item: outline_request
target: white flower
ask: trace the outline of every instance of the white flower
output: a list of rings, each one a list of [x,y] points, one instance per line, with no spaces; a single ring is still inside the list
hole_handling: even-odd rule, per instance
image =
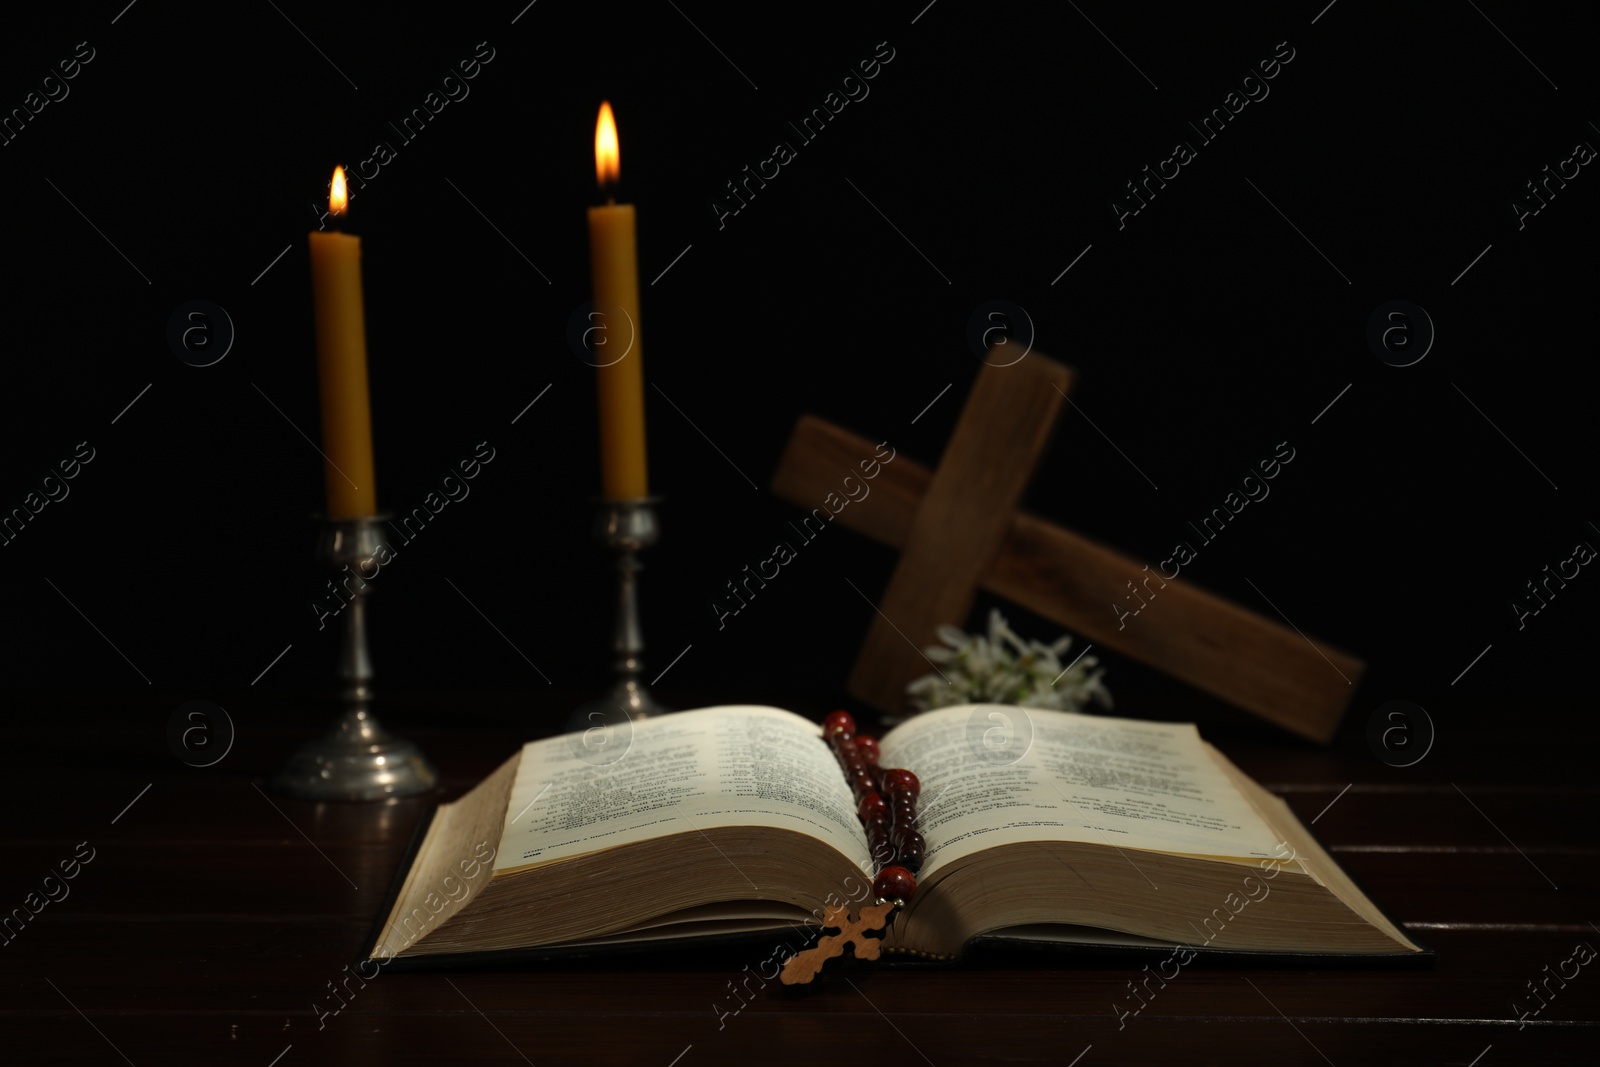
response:
[[[1112,708],[1112,698],[1102,681],[1104,670],[1094,670],[1100,664],[1095,656],[1082,656],[1065,671],[1060,658],[1070,649],[1073,639],[1065,634],[1049,646],[1034,640],[1025,641],[1009,627],[997,609],[990,612],[987,635],[969,635],[946,624],[936,630],[942,645],[930,646],[924,652],[936,666],[936,673],[919,677],[908,685],[907,694],[920,711],[965,703],[998,703],[1081,712],[1090,703]]]

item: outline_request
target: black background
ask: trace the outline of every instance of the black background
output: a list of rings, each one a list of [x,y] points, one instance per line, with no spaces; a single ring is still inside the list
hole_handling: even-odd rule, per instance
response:
[[[1395,697],[1429,709],[1442,735],[1504,710],[1526,729],[1585,727],[1599,580],[1583,572],[1520,631],[1509,601],[1583,539],[1599,545],[1590,430],[1595,179],[1587,166],[1520,230],[1509,201],[1581,141],[1599,145],[1590,47],[1577,6],[1311,4],[1125,5],[793,5],[501,3],[204,5],[109,0],[12,24],[0,47],[0,106],[11,109],[83,40],[96,56],[1,154],[6,326],[0,508],[19,506],[54,462],[87,439],[96,459],[1,552],[9,687],[38,692],[146,692],[227,701],[291,645],[254,688],[287,696],[327,690],[335,641],[307,605],[324,581],[310,554],[322,483],[318,413],[305,238],[334,163],[353,168],[384,140],[398,152],[351,204],[362,238],[380,506],[409,511],[484,440],[497,457],[379,577],[374,621],[382,692],[597,688],[605,679],[611,596],[607,558],[588,537],[599,476],[593,374],[566,346],[568,315],[590,296],[584,206],[594,201],[592,122],[603,96],[618,112],[626,198],[638,204],[651,486],[667,499],[643,588],[651,676],[688,645],[661,690],[835,703],[874,608],[895,555],[849,531],[829,529],[720,632],[710,598],[770,552],[798,512],[764,488],[798,414],[816,412],[928,464],[937,459],[979,364],[965,342],[969,316],[992,298],[1025,307],[1042,351],[1077,368],[1079,385],[1025,502],[1029,508],[1154,563],[1282,440],[1297,458],[1183,575],[1274,618],[1252,581],[1300,628],[1369,660],[1348,724]],[[168,315],[193,298],[224,306],[238,330],[230,355],[211,368],[188,367],[165,344]],[[1439,336],[1423,362],[1399,369],[1378,360],[1363,336],[1373,308],[1396,298],[1424,306]],[[810,145],[787,130],[882,42],[895,57]],[[388,129],[485,40],[494,58],[412,143]],[[1211,145],[1188,129],[1286,40],[1294,57]],[[1100,650],[1120,710],[1167,709],[1183,688],[1147,668]],[[1107,202],[1183,139],[1198,156],[1122,229]],[[720,229],[711,200],[782,138],[798,157]],[[1048,640],[1055,627],[1010,609],[1018,630]],[[471,720],[471,709],[440,701],[439,721]],[[1198,696],[1183,715],[1228,715]],[[1551,722],[1551,697],[1585,717]]]

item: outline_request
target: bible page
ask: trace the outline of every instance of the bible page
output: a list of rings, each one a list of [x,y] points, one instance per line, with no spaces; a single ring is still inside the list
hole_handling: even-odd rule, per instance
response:
[[[870,862],[868,845],[850,789],[817,724],[786,710],[755,706],[726,706],[663,715],[634,722],[618,721],[524,745],[495,865],[497,873],[662,836],[719,827],[753,825],[782,828],[821,838],[866,871]]]
[[[1276,835],[1211,757],[1193,724],[1168,724],[1003,705],[970,705],[939,709],[913,717],[881,739],[881,765],[904,767],[917,774],[921,783],[918,826],[928,845],[923,879],[943,865],[996,845],[1040,840],[1075,841],[1181,854],[1240,858],[1276,856]]]

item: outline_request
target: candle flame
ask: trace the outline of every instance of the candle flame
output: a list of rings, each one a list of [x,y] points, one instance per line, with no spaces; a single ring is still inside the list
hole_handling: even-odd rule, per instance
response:
[[[603,191],[616,184],[620,178],[620,154],[616,129],[612,108],[608,101],[603,101],[600,108],[595,135],[595,154],[598,184]]]
[[[346,214],[348,207],[348,194],[344,167],[336,166],[333,176],[330,189],[329,204],[330,212],[337,216]]]

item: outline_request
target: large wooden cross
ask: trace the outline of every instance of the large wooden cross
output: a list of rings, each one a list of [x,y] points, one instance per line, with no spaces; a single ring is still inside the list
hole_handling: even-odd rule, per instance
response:
[[[940,464],[934,472],[903,456],[881,466],[869,496],[838,513],[839,523],[902,551],[849,680],[850,695],[883,712],[904,711],[907,683],[930,669],[919,649],[936,643],[939,624],[964,627],[980,587],[1058,624],[1094,643],[1127,655],[1301,735],[1323,742],[1330,740],[1364,669],[1364,662],[1177,578],[1162,579],[1155,568],[1017,509],[1019,501],[1057,421],[1073,378],[1072,370],[1034,353],[1009,367],[990,362],[980,372]],[[773,478],[773,492],[800,507],[815,508],[836,488],[839,476],[875,454],[875,443],[812,416],[800,418]],[[1113,610],[1113,603],[1130,609],[1141,602],[1146,606],[1131,619]]]

